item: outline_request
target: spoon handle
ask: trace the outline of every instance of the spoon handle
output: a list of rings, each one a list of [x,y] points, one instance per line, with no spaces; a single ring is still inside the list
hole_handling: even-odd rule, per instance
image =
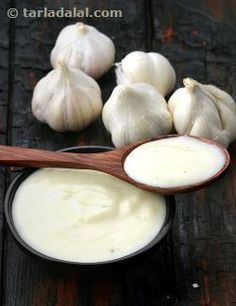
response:
[[[119,169],[119,164],[121,167],[121,155],[116,150],[116,153],[112,151],[101,153],[91,153],[87,154],[81,153],[72,153],[54,152],[45,150],[25,148],[6,146],[0,145],[0,165],[8,166],[25,167],[30,167],[37,168],[46,167],[69,168],[91,169],[98,170],[110,173],[113,173],[113,169]]]

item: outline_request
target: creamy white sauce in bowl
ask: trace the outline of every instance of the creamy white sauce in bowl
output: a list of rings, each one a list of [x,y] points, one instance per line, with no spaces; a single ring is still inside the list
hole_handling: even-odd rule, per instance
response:
[[[197,184],[205,181],[211,178],[222,169],[223,169],[226,162],[226,156],[219,147],[213,144],[205,142],[193,137],[185,136],[178,136],[176,137],[169,137],[145,143],[137,147],[129,153],[124,162],[124,169],[128,176],[134,180],[140,183],[154,187],[167,188],[172,188]]]
[[[5,203],[5,209],[8,224],[15,238],[29,250],[44,258],[70,263],[87,264],[96,264],[110,262],[127,258],[158,242],[158,236],[162,237],[166,234],[167,212],[166,197],[139,189],[110,175],[98,171],[86,170],[56,169],[48,168],[34,171],[31,175],[27,177],[19,184],[20,178],[10,188]]]

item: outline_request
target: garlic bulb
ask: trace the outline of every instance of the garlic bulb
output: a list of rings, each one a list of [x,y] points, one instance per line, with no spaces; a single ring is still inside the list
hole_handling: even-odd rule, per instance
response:
[[[98,78],[101,76],[110,68],[114,61],[115,53],[115,48],[113,43],[111,39],[107,36],[102,33],[95,28],[84,24],[80,22],[75,24],[67,26],[60,32],[55,45],[51,52],[51,63],[54,68],[58,62],[64,62],[68,67],[81,69],[83,71],[94,78]]]
[[[129,84],[139,82],[152,84],[164,97],[168,93],[174,88],[176,79],[175,71],[167,58],[162,55],[158,53],[151,52],[147,53],[140,51],[135,51],[128,54],[121,62],[117,64],[116,74],[117,78],[117,84]]]
[[[72,68],[68,68],[63,65],[57,65],[59,66],[50,72],[38,82],[34,90],[32,102],[32,111],[35,117],[40,121],[48,124],[53,129],[60,132],[65,131],[79,131],[93,121],[100,115],[102,108],[101,92],[99,87],[95,80],[88,76],[83,72],[77,69]]]
[[[120,85],[116,86],[104,107],[102,115],[104,124],[107,130],[111,133],[113,142],[116,147],[120,147],[150,137],[165,134],[171,131],[172,125],[172,118],[167,108],[167,104],[165,100],[156,90],[153,86],[143,83],[136,83],[128,85]]]
[[[169,109],[173,116],[174,125],[176,130],[179,134],[187,134],[201,137],[214,140],[226,147],[233,141],[236,139],[236,104],[230,95],[224,91],[212,85],[204,85],[190,78],[183,79],[184,87],[177,90],[174,93],[170,98],[168,104]]]

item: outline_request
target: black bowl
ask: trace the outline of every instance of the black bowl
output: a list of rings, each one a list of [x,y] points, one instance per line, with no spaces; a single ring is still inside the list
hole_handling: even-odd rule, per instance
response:
[[[6,193],[4,206],[6,219],[9,228],[13,236],[18,244],[22,249],[28,253],[44,260],[48,262],[55,263],[60,263],[69,265],[88,266],[106,266],[111,264],[127,262],[128,260],[140,258],[154,249],[154,247],[158,247],[158,243],[165,237],[170,229],[173,222],[175,211],[175,204],[174,197],[170,196],[166,196],[166,201],[167,205],[166,216],[164,223],[161,229],[152,241],[142,248],[128,255],[113,260],[100,262],[90,263],[86,263],[74,262],[53,258],[39,252],[26,243],[20,236],[17,231],[14,224],[12,214],[12,203],[16,192],[20,184],[31,174],[37,169],[27,168],[22,170],[20,174],[16,176],[14,180],[11,183]],[[65,152],[84,153],[98,153],[114,149],[110,147],[98,146],[80,146],[78,147],[72,147],[60,150]]]

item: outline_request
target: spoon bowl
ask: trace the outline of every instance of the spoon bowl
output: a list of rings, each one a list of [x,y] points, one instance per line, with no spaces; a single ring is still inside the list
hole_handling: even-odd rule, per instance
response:
[[[14,166],[38,168],[46,167],[69,168],[88,169],[100,171],[110,174],[139,188],[150,191],[159,193],[165,195],[172,195],[189,191],[192,191],[206,186],[215,181],[227,168],[230,162],[230,157],[228,151],[221,145],[213,141],[193,136],[187,136],[218,147],[225,157],[225,162],[219,171],[209,178],[200,182],[176,187],[155,187],[138,182],[128,176],[124,169],[124,164],[125,160],[131,151],[145,143],[172,137],[178,137],[181,135],[164,135],[166,136],[161,136],[144,140],[121,148],[106,152],[86,154],[82,153],[54,152],[43,150],[24,148],[5,146],[0,146],[0,164],[6,166]]]

